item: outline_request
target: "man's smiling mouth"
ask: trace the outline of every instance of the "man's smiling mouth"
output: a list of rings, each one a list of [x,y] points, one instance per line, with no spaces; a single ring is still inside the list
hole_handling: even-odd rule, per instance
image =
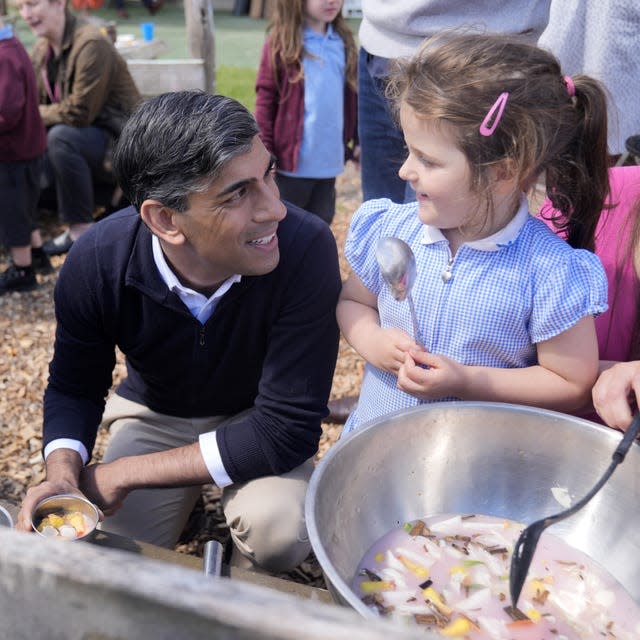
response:
[[[265,245],[270,243],[274,238],[276,234],[274,233],[267,236],[265,236],[248,242],[248,244],[253,245]]]

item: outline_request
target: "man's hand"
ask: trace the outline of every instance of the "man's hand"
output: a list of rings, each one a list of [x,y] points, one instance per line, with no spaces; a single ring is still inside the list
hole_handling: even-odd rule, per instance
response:
[[[80,486],[86,496],[90,500],[100,508],[106,516],[112,515],[118,510],[129,491],[118,486],[116,482],[120,477],[115,467],[119,461],[109,463],[97,464],[86,466],[82,469],[80,477]]]
[[[27,532],[32,531],[31,522],[31,516],[38,502],[47,497],[62,494],[70,494],[84,497],[79,488],[78,478],[83,464],[80,455],[75,451],[68,449],[57,449],[48,456],[46,462],[47,479],[40,485],[29,488],[24,499],[17,517],[16,529]]]

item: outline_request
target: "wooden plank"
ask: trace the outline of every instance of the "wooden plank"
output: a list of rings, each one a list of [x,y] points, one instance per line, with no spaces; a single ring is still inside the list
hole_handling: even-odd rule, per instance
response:
[[[264,0],[251,0],[249,12],[249,17],[256,19],[262,17],[263,12]]]
[[[213,93],[215,89],[215,48],[213,6],[212,0],[186,0],[184,4],[186,29],[187,33],[187,46],[189,54],[193,59],[202,59],[204,67],[204,90]]]
[[[130,59],[127,62],[131,75],[142,96],[152,96],[167,92],[196,89],[201,90],[207,90],[204,61],[200,59],[172,59],[152,60]]]

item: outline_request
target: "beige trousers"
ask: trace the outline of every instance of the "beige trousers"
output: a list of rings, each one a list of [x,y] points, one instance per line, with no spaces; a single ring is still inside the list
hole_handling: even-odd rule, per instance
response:
[[[246,560],[268,571],[276,573],[290,571],[306,558],[310,550],[304,517],[304,502],[309,479],[314,467],[312,459],[281,476],[268,476],[224,488],[222,494],[222,506],[236,549]],[[108,462],[121,457],[167,450],[195,443],[201,434],[238,420],[241,416],[221,416],[187,419],[157,413],[140,404],[127,400],[115,394],[108,399],[101,426],[109,430],[110,435],[103,462]],[[141,541],[171,548],[175,545],[201,492],[201,486],[133,490],[128,496],[120,509],[100,525],[102,529]]]

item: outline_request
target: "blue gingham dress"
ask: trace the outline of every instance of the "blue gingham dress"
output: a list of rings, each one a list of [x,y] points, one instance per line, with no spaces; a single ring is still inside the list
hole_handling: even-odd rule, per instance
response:
[[[419,325],[428,351],[446,356],[466,365],[508,368],[529,367],[537,362],[536,343],[548,340],[573,326],[583,317],[604,312],[607,308],[607,281],[600,259],[590,251],[573,249],[542,222],[529,214],[527,200],[523,196],[518,213],[506,227],[490,237],[462,244],[452,261],[448,241],[438,229],[421,223],[417,215],[417,203],[398,205],[387,199],[372,200],[364,203],[354,214],[345,246],[345,255],[353,271],[378,298],[377,304],[382,327],[398,327],[413,336],[413,327],[407,299],[399,303],[393,298],[381,275],[375,256],[377,239],[384,236],[396,236],[409,244],[416,257],[417,275],[412,294]],[[429,401],[420,400],[398,389],[396,377],[366,363],[359,403],[346,422],[343,434],[368,421],[394,411],[412,407]]]

